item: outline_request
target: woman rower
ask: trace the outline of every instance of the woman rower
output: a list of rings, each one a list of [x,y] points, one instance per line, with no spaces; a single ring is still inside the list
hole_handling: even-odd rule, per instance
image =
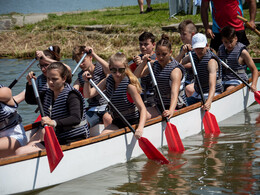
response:
[[[47,82],[49,87],[46,91],[40,93],[40,97],[42,102],[45,115],[41,120],[41,124],[50,126],[55,128],[55,132],[57,137],[60,144],[66,144],[75,141],[83,139],[89,137],[89,130],[87,125],[84,99],[79,91],[75,89],[70,86],[71,80],[71,73],[63,63],[59,62],[54,62],[49,65],[46,71]],[[16,150],[16,154],[30,153],[31,152],[39,151],[45,148],[44,143],[44,136],[45,132],[44,128],[40,128],[32,137],[27,145]],[[33,89],[31,85],[28,85],[26,92],[26,101],[32,104],[36,104],[36,99],[33,93]],[[28,83],[31,84],[31,78],[37,79],[31,73],[27,77]]]
[[[162,116],[171,118],[175,110],[182,108],[186,106],[186,98],[184,90],[185,74],[185,68],[175,60],[171,56],[172,51],[171,50],[171,43],[167,35],[163,34],[161,39],[156,43],[155,54],[156,52],[157,61],[154,62],[152,67],[155,77],[157,81],[158,85],[163,101],[166,110],[162,111]],[[149,74],[149,70],[147,65],[146,65],[150,57],[146,55],[143,58],[143,63],[135,69],[135,74],[139,79]],[[147,109],[149,113],[149,118],[153,118],[159,115],[158,109],[157,105],[153,107],[148,107]],[[158,102],[157,97],[154,102]]]
[[[135,134],[135,136],[138,140],[142,135],[144,125],[147,118],[147,111],[145,106],[140,95],[142,89],[138,80],[133,74],[128,66],[128,63],[126,57],[123,53],[119,52],[113,55],[112,55],[109,61],[109,66],[111,74],[100,82],[98,86],[103,92],[105,89],[105,93],[110,100],[126,119],[131,124],[138,124]],[[126,126],[121,120],[117,114],[113,110],[109,108],[109,112],[110,112],[113,118],[112,124],[108,125],[102,132],[101,134],[109,133]],[[87,70],[83,74],[83,79],[85,80],[84,89],[84,93],[85,97],[90,98],[96,96],[98,93],[96,89],[91,87],[88,81],[91,76]]]

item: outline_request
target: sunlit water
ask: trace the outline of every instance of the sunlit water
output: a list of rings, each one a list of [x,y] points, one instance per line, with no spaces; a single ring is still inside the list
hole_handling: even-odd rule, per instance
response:
[[[254,105],[222,122],[219,123],[220,129],[222,133],[217,137],[210,137],[206,138],[201,134],[195,135],[182,140],[186,150],[182,155],[169,154],[167,147],[161,149],[164,155],[171,161],[171,165],[161,165],[149,160],[143,155],[126,163],[118,164],[89,175],[58,185],[38,191],[34,192],[34,194],[81,194],[260,194],[260,127],[257,123],[260,119],[260,104],[254,104]],[[0,59],[0,84],[9,85],[14,78],[28,65],[31,60],[10,60]],[[33,111],[36,106],[29,106],[24,103],[19,106],[19,111],[23,118],[25,124],[33,121],[37,115]],[[15,93],[21,92],[25,85],[25,77],[13,88]],[[76,64],[70,60],[66,60],[67,64],[71,65],[72,69]],[[38,71],[35,65],[34,70]]]
[[[110,7],[128,6],[133,5],[138,5],[137,0],[105,0],[101,1],[93,0],[72,0],[74,1],[68,0],[46,0],[42,1],[38,0],[0,0],[0,14],[5,14],[13,12],[28,14],[29,13],[41,13],[60,12],[81,11],[102,9]],[[157,3],[161,3],[168,2],[168,0],[153,0],[151,4]],[[146,5],[146,1],[144,1],[145,6]]]

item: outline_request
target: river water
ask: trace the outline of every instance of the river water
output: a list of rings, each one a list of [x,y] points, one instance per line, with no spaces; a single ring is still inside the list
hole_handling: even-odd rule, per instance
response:
[[[118,7],[123,6],[138,5],[137,0],[98,0],[100,1],[94,0],[72,0],[74,1],[68,0],[0,0],[0,14],[7,14],[13,12],[25,14],[36,13],[42,13],[61,12],[82,11],[89,10],[93,10],[102,9],[110,7]],[[157,3],[168,2],[168,0],[153,0],[152,3]],[[144,1],[145,6],[146,5],[146,1]]]
[[[220,129],[222,133],[217,137],[212,137],[206,138],[201,134],[195,135],[182,140],[186,150],[182,155],[168,154],[167,147],[160,149],[165,156],[172,162],[172,166],[166,165],[161,165],[149,160],[143,155],[126,163],[118,164],[92,174],[58,185],[35,192],[32,194],[51,194],[59,195],[71,193],[78,194],[184,194],[260,194],[260,108],[259,104],[254,104],[247,109],[219,123]],[[8,86],[32,60],[0,59],[0,84]],[[32,122],[38,116],[33,111],[36,107],[27,105],[24,102],[20,104],[19,111],[23,118],[25,124]],[[25,78],[22,78],[13,88],[14,95],[18,93],[25,88]],[[74,69],[75,63],[70,60],[63,60]],[[31,68],[39,75],[39,71],[35,65]]]

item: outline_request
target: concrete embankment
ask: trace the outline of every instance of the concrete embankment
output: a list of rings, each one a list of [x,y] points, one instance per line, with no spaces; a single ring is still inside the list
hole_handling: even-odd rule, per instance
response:
[[[29,14],[25,15],[15,14],[13,15],[6,15],[0,16],[0,30],[9,30],[16,26],[23,26],[27,24],[33,24],[48,18],[48,14]]]

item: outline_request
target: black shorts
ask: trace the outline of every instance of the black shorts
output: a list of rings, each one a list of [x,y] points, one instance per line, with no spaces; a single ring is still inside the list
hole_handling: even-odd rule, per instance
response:
[[[219,48],[219,47],[222,43],[221,34],[219,33],[213,33],[215,34],[215,38],[213,39],[211,39],[210,47],[214,49],[217,52]],[[238,37],[238,42],[242,43],[247,46],[250,44],[248,39],[247,38],[244,30],[240,31],[236,31],[237,39]]]
[[[117,118],[115,119],[113,119],[112,124],[116,125],[117,127],[122,128],[127,126],[121,119]],[[137,124],[139,123],[139,118],[135,118],[137,119],[131,119],[127,121],[132,125],[135,124]]]

